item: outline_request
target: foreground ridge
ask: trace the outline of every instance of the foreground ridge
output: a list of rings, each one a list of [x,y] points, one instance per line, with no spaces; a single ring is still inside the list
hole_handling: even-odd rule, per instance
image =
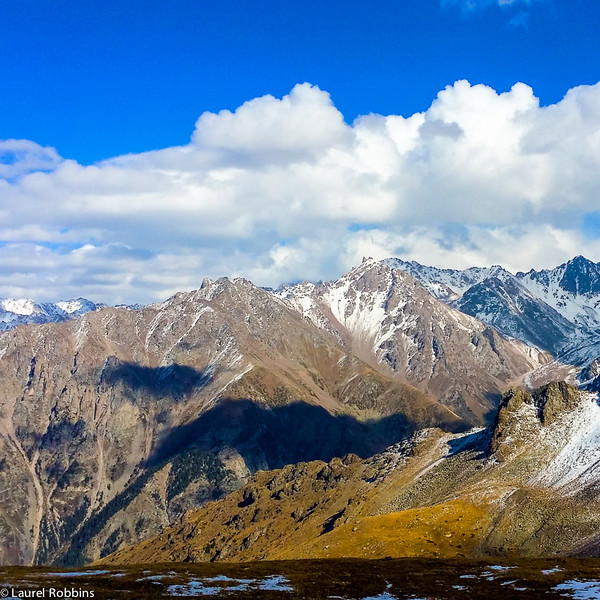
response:
[[[353,455],[325,462],[302,463],[276,471],[258,473],[241,489],[186,516],[182,523],[149,540],[110,555],[96,564],[113,565],[175,561],[237,561],[356,557],[378,558],[415,556],[441,558],[489,556],[594,556],[599,545],[600,503],[595,492],[600,482],[600,452],[596,443],[600,436],[600,409],[597,396],[562,383],[553,383],[533,393],[513,389],[504,396],[495,426],[451,435],[436,429],[424,430],[366,460]]]

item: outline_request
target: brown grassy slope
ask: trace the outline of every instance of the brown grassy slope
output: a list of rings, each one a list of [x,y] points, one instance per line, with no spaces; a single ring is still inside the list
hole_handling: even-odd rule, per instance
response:
[[[318,461],[296,465],[278,471],[258,473],[248,485],[224,499],[189,514],[183,523],[137,546],[124,549],[104,559],[102,564],[114,564],[142,562],[231,560],[238,561],[347,556],[378,558],[388,556],[458,556],[472,553],[489,521],[485,507],[469,501],[447,500],[436,505],[378,514],[382,506],[393,506],[395,502],[410,504],[402,494],[410,491],[422,472],[432,466],[447,451],[446,436],[438,430],[431,430],[408,444],[397,445],[381,455],[363,461],[352,455],[325,463]]]
[[[166,530],[163,534],[104,558],[102,564],[125,564],[173,561],[239,561],[337,557],[387,557],[424,556],[444,558],[466,556],[549,556],[574,554],[594,536],[600,526],[600,502],[595,492],[597,481],[583,485],[574,493],[537,483],[535,477],[544,470],[573,434],[569,428],[575,412],[592,399],[563,384],[553,384],[535,395],[519,392],[508,393],[494,429],[454,435],[435,430],[420,432],[408,442],[395,445],[383,453],[362,461],[353,455],[325,463],[317,461],[257,474],[244,488],[197,511],[191,512],[181,524]]]

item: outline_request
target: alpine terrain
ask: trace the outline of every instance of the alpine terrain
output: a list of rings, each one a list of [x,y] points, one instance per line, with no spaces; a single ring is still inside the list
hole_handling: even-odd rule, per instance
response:
[[[243,560],[255,558],[423,554],[532,553],[535,536],[545,536],[540,552],[593,553],[595,463],[596,375],[598,266],[579,257],[555,270],[512,275],[500,268],[447,271],[391,259],[383,261],[368,259],[335,282],[287,285],[275,290],[262,289],[243,279],[204,280],[201,288],[146,307],[105,307],[82,301],[45,310],[41,323],[19,324],[16,317],[0,336],[0,542],[2,564],[81,564],[96,560],[150,560],[147,537],[162,548],[155,560]],[[567,524],[577,532],[578,548],[568,546],[553,531]],[[4,307],[23,316],[38,314],[31,303],[14,301]],[[587,391],[549,382],[566,377],[583,384]],[[552,503],[553,511],[547,530],[539,524]],[[591,511],[584,520],[579,508],[586,501]],[[398,530],[407,542],[399,547]]]
[[[415,556],[436,558],[502,556],[597,556],[600,549],[600,503],[597,492],[600,481],[600,408],[596,394],[580,391],[564,383],[553,383],[533,393],[512,389],[504,397],[494,426],[456,434],[445,433],[439,429],[426,429],[366,460],[352,454],[326,462],[301,463],[272,472],[260,472],[239,491],[188,514],[184,520],[156,537],[106,557],[99,564],[134,564],[146,562],[230,560],[235,561],[354,557],[381,558]]]

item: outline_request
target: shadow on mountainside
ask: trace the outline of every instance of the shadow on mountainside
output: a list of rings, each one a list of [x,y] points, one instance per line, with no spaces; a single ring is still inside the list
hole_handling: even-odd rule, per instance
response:
[[[165,461],[192,444],[207,450],[218,450],[225,447],[235,448],[243,458],[251,471],[280,468],[288,464],[317,460],[329,461],[334,457],[353,453],[365,458],[382,451],[388,446],[403,439],[417,429],[427,425],[413,422],[404,414],[395,414],[378,419],[362,422],[349,415],[333,415],[321,407],[302,401],[298,401],[282,406],[272,407],[247,399],[224,399],[193,421],[166,431],[156,445],[148,465]],[[468,429],[465,424],[453,423],[448,429],[455,431]]]
[[[111,356],[103,374],[103,381],[106,385],[113,386],[119,383],[134,391],[142,391],[156,397],[169,397],[175,399],[191,392],[205,385],[210,379],[210,373],[200,371],[188,366],[175,363],[168,366],[150,367],[128,362],[122,362]]]
[[[174,469],[171,473],[172,483],[184,482],[175,493],[185,489],[185,483],[209,473],[207,469],[191,472],[199,466],[191,463],[194,454],[204,460],[204,466],[215,471],[213,500],[223,494],[218,476],[222,465],[217,455],[221,449],[234,448],[240,454],[251,472],[280,468],[290,464],[315,460],[327,461],[351,453],[366,458],[405,438],[418,428],[444,425],[439,423],[415,422],[400,413],[373,420],[362,422],[349,415],[333,415],[321,407],[302,401],[276,406],[270,406],[248,399],[225,398],[188,424],[173,427],[165,431],[157,442],[153,453],[138,475],[131,480],[125,488],[87,519],[71,539],[65,540],[64,549],[53,560],[59,565],[79,565],[87,562],[86,546],[95,538],[117,513],[127,508],[139,495],[154,473],[170,462]],[[464,422],[452,421],[447,428],[455,431],[469,428]],[[135,373],[150,373],[146,368],[140,368]],[[181,473],[181,461],[189,466]]]

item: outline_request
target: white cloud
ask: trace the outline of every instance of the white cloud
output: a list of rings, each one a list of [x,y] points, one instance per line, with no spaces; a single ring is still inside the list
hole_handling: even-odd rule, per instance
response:
[[[368,255],[379,257],[394,255],[439,265],[460,267],[500,263],[510,268],[551,267],[580,253],[600,261],[599,241],[580,229],[586,214],[600,211],[600,85],[572,88],[558,104],[542,108],[530,87],[520,83],[501,95],[487,86],[460,81],[441,90],[427,110],[409,117],[366,115],[347,125],[326,92],[305,83],[280,100],[268,95],[245,103],[234,112],[204,113],[198,120],[190,145],[122,156],[87,167],[60,158],[55,151],[25,140],[0,142],[0,155],[8,156],[0,168],[0,294],[53,299],[82,295],[106,302],[152,301],[179,290],[197,287],[204,276],[241,275],[263,285],[276,285],[284,280],[333,278]]]
[[[15,178],[29,172],[40,171],[46,171],[54,169],[62,161],[54,148],[43,147],[31,141],[22,139],[8,139],[6,140],[0,140],[0,178],[9,179]]]
[[[280,100],[269,95],[247,101],[234,112],[223,110],[217,114],[206,112],[198,119],[192,141],[200,149],[228,152],[229,163],[236,160],[252,162],[258,152],[263,162],[267,156],[276,161],[287,160],[293,157],[306,160],[322,153],[325,148],[330,148],[351,138],[351,132],[344,122],[342,114],[334,107],[328,94],[309,84],[297,84],[291,92]]]

